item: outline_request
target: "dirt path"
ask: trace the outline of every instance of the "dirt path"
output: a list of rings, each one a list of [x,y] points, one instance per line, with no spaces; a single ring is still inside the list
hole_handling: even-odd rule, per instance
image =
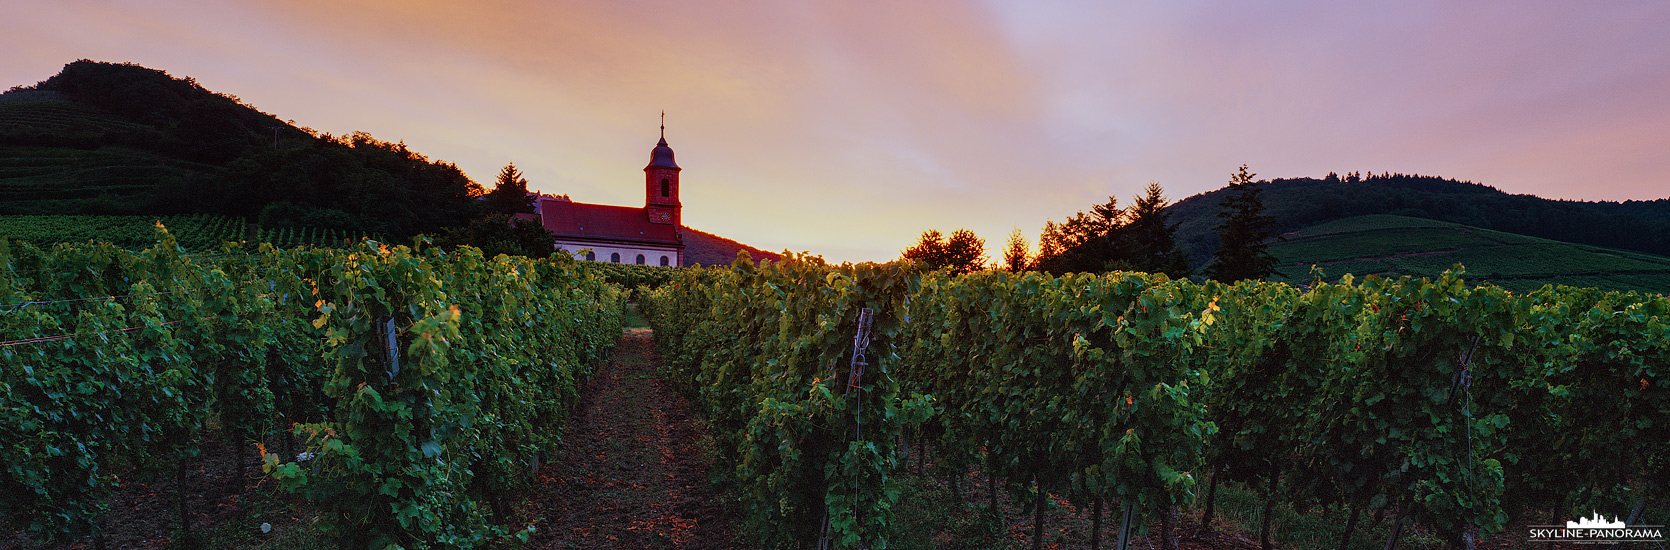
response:
[[[531,488],[532,500],[521,510],[538,529],[527,549],[586,549],[653,548],[693,549],[734,548],[733,533],[720,499],[708,490],[707,467],[699,447],[701,433],[686,409],[688,403],[657,376],[660,360],[655,354],[648,329],[627,329],[612,359],[600,368],[582,391],[560,453],[540,473],[539,486]]]

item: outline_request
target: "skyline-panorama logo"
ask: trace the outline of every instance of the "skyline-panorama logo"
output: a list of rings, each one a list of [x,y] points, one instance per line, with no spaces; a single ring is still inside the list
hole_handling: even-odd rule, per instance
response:
[[[1563,528],[1556,525],[1529,525],[1528,541],[1533,542],[1563,542],[1579,544],[1605,544],[1639,542],[1665,542],[1663,525],[1640,525],[1630,526],[1616,517],[1609,519],[1594,511],[1591,516],[1573,521],[1568,521]]]
[[[1565,526],[1569,529],[1602,529],[1623,528],[1627,527],[1624,522],[1615,518],[1609,520],[1597,512],[1593,512],[1592,517],[1586,518],[1581,518],[1577,521],[1567,521]]]

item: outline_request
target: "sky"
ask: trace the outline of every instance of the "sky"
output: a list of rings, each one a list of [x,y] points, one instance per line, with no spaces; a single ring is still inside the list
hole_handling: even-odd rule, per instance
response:
[[[1153,180],[1174,200],[1222,187],[1243,163],[1261,179],[1362,171],[1433,175],[1493,185],[1503,191],[1574,200],[1651,200],[1670,196],[1670,2],[1405,1],[1387,2],[808,0],[797,1],[331,0],[5,0],[0,26],[0,89],[42,81],[76,59],[135,63],[185,77],[295,124],[334,134],[362,131],[458,166],[484,186],[509,162],[523,170],[532,189],[590,203],[640,205],[643,171],[666,111],[666,139],[678,155],[685,225],[773,251],[806,251],[836,262],[893,260],[925,230],[969,228],[986,239],[992,258],[1016,227],[1035,243],[1041,226],[1115,197],[1126,204]]]

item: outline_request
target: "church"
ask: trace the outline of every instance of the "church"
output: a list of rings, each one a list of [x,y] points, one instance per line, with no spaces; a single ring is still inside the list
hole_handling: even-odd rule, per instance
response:
[[[661,139],[651,153],[649,163],[645,168],[645,203],[643,207],[631,207],[575,203],[566,196],[540,195],[535,202],[535,213],[545,228],[555,235],[558,249],[574,255],[578,260],[664,266],[685,266],[685,231],[681,224],[681,204],[679,198],[679,168],[674,159],[674,152],[667,144],[663,124]]]

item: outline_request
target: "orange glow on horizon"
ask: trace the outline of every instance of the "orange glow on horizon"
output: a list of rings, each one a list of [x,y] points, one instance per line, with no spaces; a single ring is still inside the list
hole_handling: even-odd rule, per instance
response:
[[[1670,142],[1670,95],[1670,4],[1628,1],[1584,6],[1414,6],[1190,4],[1148,6],[881,2],[548,2],[504,0],[470,3],[347,0],[118,3],[66,0],[21,5],[0,34],[2,86],[34,84],[77,58],[137,63],[187,77],[303,126],[335,134],[363,131],[457,165],[483,184],[510,161],[525,171],[531,189],[593,203],[629,205],[641,201],[641,168],[657,137],[657,114],[667,112],[667,138],[683,167],[685,224],[767,250],[812,251],[834,261],[891,260],[925,229],[970,228],[985,239],[993,259],[1014,227],[1034,241],[1046,218],[1059,221],[1112,195],[1125,201],[1158,180],[1173,200],[1221,187],[1241,163],[1264,177],[1299,177],[1346,171],[1419,173],[1481,182],[1511,193],[1594,200],[1665,198],[1661,145]]]

